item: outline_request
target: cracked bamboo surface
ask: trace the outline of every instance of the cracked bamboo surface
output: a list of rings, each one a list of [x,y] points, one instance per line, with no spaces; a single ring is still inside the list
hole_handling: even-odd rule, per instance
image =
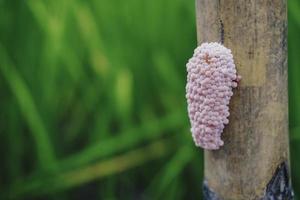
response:
[[[264,194],[265,188],[272,177],[277,167],[284,161],[289,161],[288,122],[287,66],[287,31],[286,0],[249,0],[245,1],[235,0],[196,0],[198,43],[207,42],[224,42],[224,46],[232,50],[237,69],[242,78],[239,88],[234,90],[234,95],[230,104],[230,111],[229,124],[225,129],[222,137],[225,143],[219,151],[205,151],[205,177],[210,188],[222,199],[238,200],[245,199],[260,199]]]

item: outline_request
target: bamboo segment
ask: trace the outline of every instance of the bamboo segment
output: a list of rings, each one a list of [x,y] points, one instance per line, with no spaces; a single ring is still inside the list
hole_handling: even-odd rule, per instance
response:
[[[239,200],[244,199],[260,199],[265,195],[267,186],[277,169],[283,163],[289,163],[288,113],[287,68],[287,15],[286,0],[249,0],[245,1],[235,0],[196,0],[197,26],[198,43],[209,42],[223,42],[224,46],[232,50],[238,73],[243,76],[238,89],[234,89],[234,94],[230,104],[230,112],[229,123],[223,133],[224,146],[218,151],[205,151],[205,177],[209,188],[221,199]]]

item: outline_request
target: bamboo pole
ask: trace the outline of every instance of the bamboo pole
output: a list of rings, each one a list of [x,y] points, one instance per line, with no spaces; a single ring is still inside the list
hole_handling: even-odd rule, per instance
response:
[[[205,170],[204,195],[206,200],[215,199],[245,200],[256,199],[293,199],[289,176],[288,102],[287,83],[287,15],[286,0],[249,0],[245,1],[237,0],[196,0],[197,26],[198,43],[207,42],[220,42],[232,50],[238,73],[242,76],[239,88],[235,90],[230,105],[229,125],[225,128],[222,138],[225,144],[220,150],[212,151],[205,151]]]

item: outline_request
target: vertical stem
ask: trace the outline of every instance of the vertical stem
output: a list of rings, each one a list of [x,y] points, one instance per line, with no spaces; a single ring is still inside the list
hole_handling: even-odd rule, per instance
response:
[[[237,69],[242,78],[239,88],[235,90],[230,105],[229,125],[225,128],[222,138],[225,144],[219,151],[205,151],[205,178],[204,191],[206,199],[228,199],[232,200],[251,199],[265,199],[279,197],[280,194],[285,199],[292,198],[288,170],[289,156],[288,121],[287,65],[287,17],[286,0],[249,0],[245,1],[235,0],[196,0],[198,42],[220,42],[232,50]]]

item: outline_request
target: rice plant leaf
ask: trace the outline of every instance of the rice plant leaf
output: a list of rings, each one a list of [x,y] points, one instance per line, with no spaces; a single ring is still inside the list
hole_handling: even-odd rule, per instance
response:
[[[47,130],[41,118],[33,98],[28,87],[22,77],[16,69],[12,62],[9,58],[4,47],[0,43],[0,60],[2,61],[0,65],[0,70],[9,86],[18,103],[19,108],[21,111],[27,123],[35,143],[38,160],[40,167],[44,169],[54,169],[56,165],[56,161],[54,151],[51,144]]]
[[[102,141],[97,142],[88,147],[84,150],[76,154],[69,157],[61,162],[61,166],[64,168],[84,165],[90,162],[105,156],[109,156],[122,150],[128,149],[143,142],[155,139],[161,136],[168,130],[169,131],[181,127],[185,124],[185,120],[182,119],[184,115],[180,112],[176,113],[173,113],[161,119],[159,119],[149,122],[120,134],[116,136],[111,137]]]
[[[134,167],[140,166],[148,162],[153,160],[158,159],[170,153],[173,146],[169,143],[167,139],[163,139],[154,142],[144,147],[130,151],[115,157],[89,165],[85,167],[79,169],[73,170],[68,171],[64,173],[51,175],[41,178],[41,177],[31,180],[27,182],[20,182],[11,187],[8,191],[4,192],[1,197],[13,199],[21,197],[33,197],[35,196],[49,194],[74,187],[80,185],[109,176],[115,174],[121,173]]]
[[[148,189],[148,191],[152,191],[155,185],[155,191],[156,191],[153,197],[155,199],[160,199],[161,195],[168,190],[168,188],[172,182],[173,181],[178,177],[184,168],[192,158],[194,154],[193,153],[192,148],[189,146],[182,146],[177,152],[174,156],[168,163],[154,179],[153,181]]]

